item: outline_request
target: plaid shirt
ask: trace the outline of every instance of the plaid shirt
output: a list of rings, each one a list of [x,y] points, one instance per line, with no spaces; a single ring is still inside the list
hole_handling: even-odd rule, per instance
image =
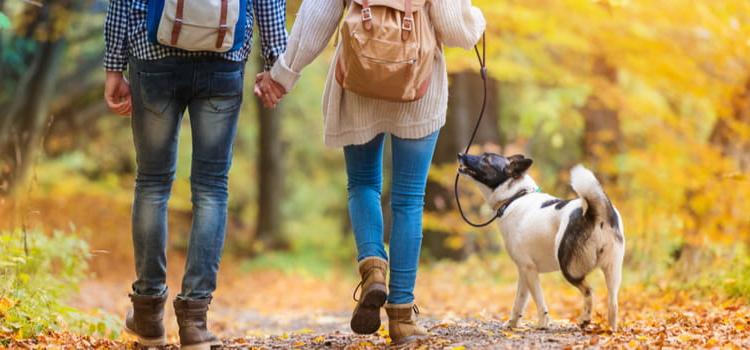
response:
[[[133,56],[139,59],[154,60],[170,56],[203,56],[207,55],[218,56],[233,61],[243,61],[247,59],[252,45],[254,12],[257,15],[263,54],[266,69],[270,69],[276,58],[286,50],[287,40],[287,34],[285,26],[286,18],[286,0],[246,0],[254,6],[247,6],[247,21],[245,41],[240,49],[226,53],[210,52],[192,52],[152,43],[148,39],[146,25],[146,18],[147,0],[110,0],[104,27],[105,45],[104,68],[109,71],[124,71],[127,66],[128,58]]]

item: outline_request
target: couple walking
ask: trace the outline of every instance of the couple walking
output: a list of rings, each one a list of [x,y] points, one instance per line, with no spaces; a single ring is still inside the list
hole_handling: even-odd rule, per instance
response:
[[[155,43],[149,39],[148,21],[149,0],[110,0],[105,26],[105,99],[112,112],[131,117],[137,165],[132,216],[132,228],[136,276],[130,296],[132,308],[126,317],[126,330],[136,335],[142,345],[156,346],[165,344],[163,313],[168,294],[166,279],[167,205],[175,172],[179,126],[185,109],[189,111],[193,144],[191,174],[193,218],[181,291],[174,300],[181,346],[186,349],[205,349],[222,344],[208,329],[206,314],[214,291],[224,240],[227,215],[227,183],[243,91],[244,68],[251,46],[253,20],[257,20],[265,66],[256,78],[255,93],[267,107],[274,107],[285,93],[293,89],[303,69],[322,52],[336,32],[348,5],[343,0],[304,0],[288,37],[285,27],[285,0],[247,0],[243,42],[230,52],[190,51]],[[363,334],[375,333],[380,325],[380,307],[385,307],[393,343],[404,343],[428,334],[414,322],[414,290],[421,244],[423,202],[427,176],[439,131],[445,123],[448,95],[445,61],[440,44],[470,49],[484,32],[485,21],[480,11],[465,0],[412,0],[421,6],[422,23],[429,19],[431,31],[437,43],[426,81],[413,101],[396,101],[364,96],[346,88],[348,83],[342,84],[336,62],[331,65],[323,96],[325,143],[331,147],[343,148],[348,178],[348,207],[358,252],[358,266],[361,277],[358,300],[350,322],[353,331]],[[381,200],[383,144],[389,134],[392,141],[392,231],[389,254],[384,248]],[[395,0],[369,0],[373,7],[382,2],[403,3]],[[368,7],[368,0],[355,0],[357,8]],[[361,11],[363,20],[370,21],[370,9]],[[344,44],[338,43],[337,53]]]

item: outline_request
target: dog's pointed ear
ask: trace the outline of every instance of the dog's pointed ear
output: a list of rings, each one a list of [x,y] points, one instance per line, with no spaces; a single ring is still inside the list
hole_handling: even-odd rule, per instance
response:
[[[521,160],[525,159],[525,157],[524,156],[520,154],[515,154],[517,155],[513,155],[506,158],[508,161],[510,163]]]
[[[516,179],[522,177],[529,168],[533,164],[533,160],[525,157],[521,155],[515,155],[507,158],[510,162],[506,168],[506,171],[511,177]]]

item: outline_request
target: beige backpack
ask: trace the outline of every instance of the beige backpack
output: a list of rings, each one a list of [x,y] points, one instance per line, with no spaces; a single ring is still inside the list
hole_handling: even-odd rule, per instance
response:
[[[340,32],[342,45],[336,63],[336,79],[343,88],[362,96],[398,102],[407,102],[417,100],[424,96],[428,89],[433,68],[435,56],[440,48],[437,42],[435,32],[426,10],[427,0],[352,0],[349,11],[345,14]]]

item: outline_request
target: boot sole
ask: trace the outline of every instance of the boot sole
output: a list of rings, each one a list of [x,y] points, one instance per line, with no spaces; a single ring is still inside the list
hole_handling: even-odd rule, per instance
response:
[[[385,304],[387,296],[385,285],[373,285],[371,289],[363,293],[360,303],[355,307],[350,324],[352,331],[358,334],[372,334],[378,331],[381,325],[380,314],[380,308]]]
[[[187,345],[181,345],[180,348],[182,350],[203,350],[220,349],[223,347],[223,343],[220,341],[210,341],[212,342],[207,342],[195,344]]]
[[[166,335],[162,335],[161,337],[151,338],[145,338],[139,335],[134,331],[130,329],[126,326],[123,326],[123,332],[134,338],[137,343],[142,346],[149,347],[161,347],[167,345]]]

